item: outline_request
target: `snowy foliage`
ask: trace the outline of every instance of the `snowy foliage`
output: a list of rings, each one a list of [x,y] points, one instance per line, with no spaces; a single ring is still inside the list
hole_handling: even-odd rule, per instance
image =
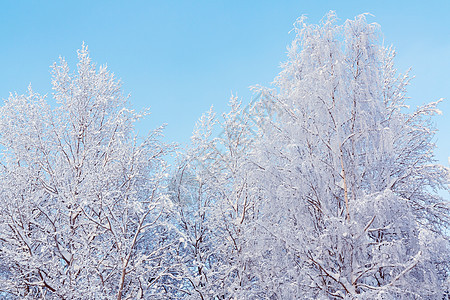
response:
[[[117,80],[103,66],[98,69],[91,62],[85,45],[79,52],[77,73],[70,73],[65,60],[53,66],[54,104],[29,89],[28,95],[12,95],[1,108],[0,139],[2,153],[0,179],[0,296],[15,299],[446,299],[450,292],[449,203],[438,195],[440,189],[450,189],[450,170],[435,163],[431,116],[440,113],[437,106],[440,100],[409,111],[407,104],[408,72],[400,76],[394,68],[395,50],[382,46],[379,25],[366,22],[366,14],[340,24],[331,11],[318,25],[309,25],[302,16],[294,25],[295,38],[288,50],[288,57],[272,88],[254,87],[264,96],[245,109],[236,97],[231,98],[229,111],[218,118],[212,108],[197,123],[189,146],[178,154],[175,165],[170,170],[163,159],[174,149],[160,141],[161,127],[142,140],[134,135],[133,124],[142,116],[130,109]]]

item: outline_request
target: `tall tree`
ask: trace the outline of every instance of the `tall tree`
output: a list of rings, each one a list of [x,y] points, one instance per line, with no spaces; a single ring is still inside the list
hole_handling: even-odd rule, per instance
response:
[[[1,109],[0,130],[0,141],[2,148],[0,202],[0,260],[4,268],[1,275],[0,290],[21,299],[112,299],[161,297],[171,285],[162,286],[162,279],[172,271],[169,254],[172,246],[169,229],[164,223],[168,198],[163,194],[166,168],[163,158],[172,148],[160,141],[161,128],[154,131],[143,140],[134,135],[133,124],[142,116],[129,108],[118,82],[103,65],[97,70],[89,56],[85,45],[78,53],[77,73],[71,73],[65,60],[53,66],[53,85],[55,104],[49,104],[46,99],[29,89],[28,95],[11,95]]]
[[[379,41],[380,32],[378,24],[368,24],[364,14],[337,26],[335,13],[329,13],[319,25],[308,25],[302,17],[295,24],[296,37],[289,49],[289,57],[275,83],[277,87],[273,90],[263,89],[266,99],[260,103],[260,132],[263,136],[254,148],[252,159],[258,167],[252,181],[261,200],[257,228],[258,233],[248,237],[253,240],[260,263],[253,266],[259,280],[259,288],[274,299],[316,298],[351,299],[360,297],[366,299],[381,299],[442,298],[448,273],[449,250],[448,245],[448,204],[436,193],[437,189],[447,189],[449,169],[434,163],[432,139],[435,131],[426,117],[440,112],[436,109],[437,102],[428,104],[410,113],[405,109],[406,89],[409,82],[408,74],[397,75],[393,65],[395,53],[391,48],[385,48]]]

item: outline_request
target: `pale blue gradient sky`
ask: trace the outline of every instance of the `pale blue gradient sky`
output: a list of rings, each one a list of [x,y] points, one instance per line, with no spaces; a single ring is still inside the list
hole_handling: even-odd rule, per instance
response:
[[[218,112],[225,112],[228,99],[233,91],[247,103],[252,95],[247,87],[257,84],[269,85],[279,71],[279,64],[286,58],[286,47],[294,36],[289,33],[296,18],[303,14],[307,15],[310,22],[316,23],[330,10],[335,10],[341,21],[367,11],[375,16],[367,19],[381,25],[386,45],[393,44],[398,52],[396,67],[403,72],[410,66],[415,77],[409,90],[411,107],[441,98],[447,98],[440,108],[444,114],[434,119],[439,130],[437,137],[437,157],[441,163],[448,165],[447,158],[450,154],[450,1],[238,1],[104,1],[9,1],[0,2],[0,32],[2,44],[0,51],[0,98],[7,98],[10,91],[25,92],[29,82],[38,93],[51,93],[49,66],[62,55],[75,67],[76,52],[84,40],[89,47],[93,60],[100,64],[106,64],[122,80],[125,93],[131,93],[134,108],[150,107],[152,115],[138,126],[141,131],[146,131],[163,123],[169,123],[165,133],[167,140],[188,143],[195,121],[213,104]]]

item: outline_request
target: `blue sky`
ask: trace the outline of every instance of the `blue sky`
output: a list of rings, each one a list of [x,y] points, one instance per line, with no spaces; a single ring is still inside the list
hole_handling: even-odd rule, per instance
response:
[[[232,92],[243,98],[244,103],[250,101],[251,93],[248,88],[256,84],[269,85],[280,70],[278,65],[286,58],[286,47],[294,36],[289,33],[294,21],[303,14],[308,16],[309,22],[316,23],[330,10],[335,10],[341,21],[369,11],[373,16],[367,20],[381,24],[386,45],[394,44],[398,54],[396,62],[397,69],[402,72],[411,67],[415,77],[409,89],[410,103],[412,107],[441,98],[447,99],[440,107],[444,114],[434,119],[439,130],[437,137],[437,157],[441,163],[448,165],[447,158],[450,154],[450,17],[450,1],[243,1],[32,1],[9,1],[0,3],[0,32],[2,43],[0,50],[0,98],[6,99],[12,90],[23,94],[30,82],[38,93],[51,93],[49,66],[62,55],[75,67],[76,53],[84,41],[89,47],[93,60],[100,64],[106,64],[122,80],[125,93],[130,93],[134,108],[150,107],[152,115],[138,126],[144,132],[163,123],[168,123],[165,133],[167,141],[188,142],[196,120],[213,104],[218,113],[226,110],[227,102]]]

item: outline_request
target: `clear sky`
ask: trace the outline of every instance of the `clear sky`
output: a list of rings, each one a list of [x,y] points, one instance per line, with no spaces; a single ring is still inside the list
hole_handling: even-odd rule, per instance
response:
[[[444,114],[435,119],[438,129],[436,154],[441,163],[448,165],[447,159],[450,155],[450,0],[406,1],[231,1],[80,1],[20,1],[6,0],[0,2],[0,32],[2,43],[0,50],[0,98],[6,99],[10,91],[25,92],[29,83],[41,94],[51,94],[50,66],[61,54],[75,67],[76,53],[84,41],[89,47],[93,60],[99,64],[108,64],[110,70],[123,81],[124,92],[130,94],[134,108],[150,107],[152,115],[138,126],[141,131],[146,131],[163,123],[169,123],[165,133],[167,140],[185,143],[189,140],[195,122],[212,104],[219,113],[226,110],[227,102],[232,92],[243,98],[244,103],[250,101],[249,86],[257,84],[268,85],[280,70],[278,65],[286,58],[286,47],[294,36],[289,33],[295,20],[304,13],[315,24],[330,10],[335,10],[341,21],[367,11],[374,16],[367,19],[381,25],[386,45],[394,44],[398,54],[396,62],[397,69],[402,72],[411,67],[415,77],[409,89],[412,107],[441,98],[447,99],[440,107]]]

